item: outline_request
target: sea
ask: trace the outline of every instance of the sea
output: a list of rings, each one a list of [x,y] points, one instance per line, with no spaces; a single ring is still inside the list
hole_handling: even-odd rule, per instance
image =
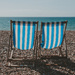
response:
[[[4,30],[9,31],[10,29],[10,20],[17,21],[39,21],[38,30],[40,30],[41,22],[53,22],[66,21],[67,19],[68,23],[67,26],[67,30],[74,31],[75,31],[75,17],[0,17],[0,30]]]

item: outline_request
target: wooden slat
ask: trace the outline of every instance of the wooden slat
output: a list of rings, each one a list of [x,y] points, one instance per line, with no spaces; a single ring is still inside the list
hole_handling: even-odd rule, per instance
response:
[[[8,67],[27,67],[27,65],[22,65],[24,66],[20,65],[15,65],[11,64],[9,65],[5,65]]]
[[[61,58],[65,58],[65,59],[67,58],[63,56],[63,57],[58,55],[54,55],[48,56],[44,55],[46,56],[41,56],[41,59],[50,59],[55,58],[56,59]]]
[[[37,59],[23,59],[18,58],[14,59],[8,59],[8,61],[35,61]]]

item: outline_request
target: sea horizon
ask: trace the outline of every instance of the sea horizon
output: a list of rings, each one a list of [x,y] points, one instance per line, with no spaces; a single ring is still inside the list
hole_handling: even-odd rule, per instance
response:
[[[74,31],[75,31],[75,17],[0,17],[0,30],[4,30],[9,31],[10,29],[10,20],[17,21],[39,21],[38,30],[40,30],[41,22],[55,22],[58,21],[56,22],[62,21],[66,21],[67,20],[68,21],[67,26],[67,30]]]
[[[5,17],[9,18],[10,17],[29,17],[27,18],[32,17],[40,17],[38,16],[0,16],[0,18]],[[61,18],[66,17],[64,18],[70,17],[68,18],[73,17],[75,17],[75,16],[55,16],[58,18],[59,17],[63,17]],[[46,16],[39,16],[42,17],[48,17]],[[49,18],[51,17],[49,16],[48,16]],[[53,17],[55,17],[54,15]]]

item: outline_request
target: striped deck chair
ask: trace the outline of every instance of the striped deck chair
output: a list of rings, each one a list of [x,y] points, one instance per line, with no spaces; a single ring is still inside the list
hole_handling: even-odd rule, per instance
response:
[[[48,55],[42,55],[42,51],[44,50],[48,50],[49,52],[50,48],[52,50],[57,47],[59,48],[59,52],[61,56],[62,54],[62,58],[63,56],[61,49],[62,47],[65,49],[66,53],[66,58],[67,56],[67,48],[65,40],[65,34],[67,23],[67,21],[63,21],[65,22],[50,22],[44,23],[46,22],[41,22],[41,26],[40,37],[41,39],[39,49],[40,47],[40,50],[38,54],[41,58],[41,56],[46,57],[52,57],[47,54]],[[59,56],[58,54],[57,56]],[[63,46],[64,46],[65,47],[63,47]],[[54,55],[53,54],[53,56],[54,56]]]
[[[25,61],[26,60],[27,62],[27,58],[26,57],[28,56],[24,57],[20,57],[20,56],[15,58],[13,55],[15,50],[15,49],[23,51],[23,50],[27,51],[31,49],[33,49],[33,53],[32,51],[33,55],[32,61],[33,59],[34,61],[37,57],[36,56],[37,52],[36,54],[37,50],[36,52],[37,49],[35,50],[37,43],[35,42],[37,42],[36,38],[37,40],[38,26],[38,22],[32,22],[18,21],[12,21],[11,19],[10,23],[11,27],[10,25],[11,29],[10,36],[9,44],[9,48],[7,57],[8,61],[8,66],[15,66],[15,65],[12,65],[11,65],[9,61],[20,61],[24,60]],[[35,32],[36,30],[36,34],[35,36]],[[16,65],[16,66],[18,66],[20,65]],[[34,56],[35,54],[35,58]]]

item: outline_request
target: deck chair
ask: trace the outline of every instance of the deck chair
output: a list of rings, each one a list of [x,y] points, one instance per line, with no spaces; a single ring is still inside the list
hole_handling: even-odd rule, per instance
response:
[[[23,62],[24,60],[24,62],[28,60],[31,61],[32,61],[36,60],[37,56],[37,52],[36,54],[37,50],[36,52],[37,48],[36,45],[37,47],[37,41],[38,27],[38,20],[37,22],[33,22],[21,21],[12,21],[11,19],[10,24],[10,29],[11,29],[10,33],[9,44],[9,48],[7,56],[7,60],[8,62],[7,66],[13,66],[11,67],[18,66],[25,66],[23,65],[14,65],[10,63],[19,61]],[[19,54],[16,58],[14,55],[14,51],[16,50],[21,51],[27,51],[31,50],[32,48],[33,53],[32,51],[33,55],[31,59],[27,58],[27,56],[22,57],[22,54],[20,57]]]
[[[40,38],[41,38],[39,42],[40,42],[39,47],[40,48],[38,54],[38,56],[41,58],[45,58],[43,57],[48,58],[49,57],[49,59],[52,55],[48,56],[50,55],[48,54],[47,53],[50,53],[48,52],[46,53],[46,50],[50,51],[51,49],[53,52],[53,49],[58,48],[59,51],[57,52],[59,52],[57,56],[56,54],[55,56],[59,57],[58,56],[64,57],[64,55],[62,53],[61,48],[63,47],[64,48],[66,52],[65,53],[66,58],[67,56],[67,47],[66,42],[66,38],[65,34],[66,36],[65,30],[66,32],[67,21],[63,21],[65,22],[46,22],[48,23],[44,22],[41,22],[41,27],[40,34]],[[44,55],[43,54],[44,49],[45,51],[44,53],[46,54]],[[55,55],[53,55],[53,56],[54,56]]]

